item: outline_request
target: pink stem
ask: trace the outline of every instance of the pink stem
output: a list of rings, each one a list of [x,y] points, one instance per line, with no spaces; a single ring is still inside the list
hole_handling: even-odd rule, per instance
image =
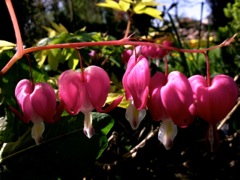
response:
[[[208,54],[207,56],[206,52],[201,53],[205,56],[206,64],[206,73],[207,85],[208,87],[211,86],[211,79],[210,68],[210,64]]]
[[[5,0],[6,5],[8,9],[11,19],[11,20],[13,24],[15,34],[17,46],[17,52],[15,54],[3,69],[1,70],[0,75],[0,76],[7,72],[10,67],[18,60],[24,55],[24,53],[23,44],[19,27],[15,12],[13,7],[12,4],[11,0]]]
[[[204,53],[204,52],[225,46],[225,44],[223,43],[219,45],[208,48],[196,50],[197,49],[181,49],[173,47],[148,42],[136,41],[132,41],[127,38],[125,39],[109,41],[91,42],[82,42],[70,43],[56,44],[48,45],[44,46],[32,47],[25,49],[23,49],[23,54],[26,54],[37,51],[50,49],[65,48],[69,48],[97,46],[114,46],[131,45],[135,46],[142,45],[155,46],[156,48],[156,45],[163,49],[171,51],[175,51],[191,53]],[[14,56],[5,66],[1,71],[0,74],[0,76],[7,72],[16,61],[21,58],[21,57],[14,55]],[[17,51],[16,55],[18,53]]]
[[[80,63],[80,67],[82,75],[82,80],[85,81],[84,69],[83,66],[82,57],[78,49],[76,48],[75,48],[77,51]]]
[[[129,16],[127,23],[127,27],[125,33],[124,38],[127,38],[130,30],[131,24],[131,16]]]
[[[235,35],[229,39],[225,40],[224,42],[219,45],[204,49],[199,50],[195,50],[179,49],[174,47],[157,44],[154,43],[133,41],[129,40],[129,38],[124,38],[120,40],[109,41],[93,42],[81,42],[73,43],[57,44],[42,46],[36,47],[32,47],[25,49],[23,49],[23,44],[16,16],[12,5],[11,0],[5,0],[14,28],[17,44],[17,52],[2,69],[0,72],[0,77],[4,74],[12,67],[14,63],[20,59],[24,54],[26,54],[37,51],[42,50],[61,48],[71,48],[95,46],[114,46],[127,45],[131,45],[135,46],[140,45],[158,46],[163,49],[171,51],[175,51],[193,53],[204,53],[204,52],[225,46],[229,45],[234,39]],[[129,26],[130,28],[130,23]]]

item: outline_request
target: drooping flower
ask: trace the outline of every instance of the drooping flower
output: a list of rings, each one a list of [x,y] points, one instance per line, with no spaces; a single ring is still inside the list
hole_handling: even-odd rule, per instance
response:
[[[158,121],[162,120],[161,126],[159,130],[158,139],[162,142],[166,149],[170,149],[173,144],[173,141],[177,133],[177,126],[184,127],[188,126],[193,121],[195,114],[195,109],[192,90],[187,78],[181,73],[176,71],[173,71],[166,77],[163,73],[159,72],[152,77],[150,81],[149,92],[148,109],[154,121]]]
[[[174,71],[169,74],[167,80],[168,78],[167,84],[162,88],[161,92],[163,104],[167,110],[167,111],[169,115],[172,119],[175,124],[181,127],[185,127],[192,123],[194,119],[196,114],[196,110],[193,97],[193,92],[191,88],[191,86],[186,76],[178,71]]]
[[[40,143],[42,139],[42,135],[44,131],[45,127],[43,122],[50,123],[54,122],[54,116],[56,113],[56,96],[54,90],[48,83],[42,82],[34,84],[28,80],[26,79],[22,79],[17,85],[15,89],[15,96],[19,105],[21,108],[23,113],[23,117],[21,119],[26,123],[30,122],[30,121],[34,123],[33,127],[32,128],[32,136],[34,140],[35,138],[36,145]]]
[[[130,104],[126,111],[126,118],[130,123],[132,129],[137,129],[140,123],[143,119],[145,117],[146,111],[145,109],[146,107],[148,97],[150,77],[150,70],[148,62],[148,60],[143,56],[136,57],[135,55],[132,55],[129,60],[127,66],[127,68],[124,75],[122,80],[123,86],[125,91],[126,99],[130,101]]]
[[[223,119],[232,108],[236,102],[238,97],[238,88],[236,84],[232,78],[226,75],[221,74],[216,76],[211,80],[210,85],[207,84],[207,79],[200,75],[196,75],[189,78],[189,81],[193,90],[194,94],[194,99],[196,100],[197,114],[199,117],[213,125],[214,125]]]
[[[92,120],[91,111],[95,109],[98,111],[100,111],[105,102],[110,89],[110,80],[108,75],[102,68],[95,66],[89,66],[83,72],[79,72],[71,70],[67,70],[60,75],[58,83],[59,85],[59,100],[63,103],[66,110],[69,114],[74,115],[78,114],[81,111],[85,115],[84,126],[84,132],[87,137],[91,138],[94,133],[94,130],[92,126]]]
[[[216,76],[211,80],[209,79],[210,82],[207,81],[207,79],[200,75],[196,75],[189,78],[190,83],[194,93],[194,98],[196,103],[197,113],[198,116],[209,123],[209,129],[207,135],[210,145],[211,150],[212,152],[218,143],[218,137],[216,129],[216,124],[222,120],[228,113],[232,109],[236,102],[238,97],[238,88],[236,84],[232,78],[226,75],[221,74]]]
[[[167,77],[162,73],[160,72],[158,72],[152,76],[150,80],[149,91],[149,95],[148,104],[147,102],[148,109],[154,121],[159,121],[164,119],[168,119],[169,117],[168,113],[167,113],[166,109],[163,105],[162,99],[161,92],[162,87],[166,85],[167,81]]]

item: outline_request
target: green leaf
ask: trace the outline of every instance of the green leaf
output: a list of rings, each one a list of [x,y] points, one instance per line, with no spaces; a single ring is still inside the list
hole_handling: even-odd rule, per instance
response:
[[[68,62],[68,67],[71,69],[75,70],[79,62],[79,59],[77,58],[71,58]]]
[[[56,36],[57,34],[56,30],[53,29],[49,27],[43,26],[41,27],[46,30],[48,33],[48,37],[51,37],[49,38]]]
[[[54,22],[50,22],[53,28],[59,33],[63,33],[64,31],[64,33],[68,33],[68,30],[61,24],[62,23],[58,24]]]
[[[144,3],[137,3],[134,7],[133,9],[134,13],[138,14],[142,14],[143,9],[147,7],[146,6]]]
[[[142,2],[139,2],[146,5],[147,6],[157,6],[161,4],[154,2],[154,0],[142,0]]]
[[[50,24],[51,24],[53,28],[48,27],[44,26],[41,27],[46,30],[48,33],[48,37],[50,37],[50,38],[63,33],[68,33],[68,31],[62,24],[58,24],[54,22],[50,22]]]
[[[140,14],[148,14],[148,15],[158,19],[162,20],[162,17],[160,15],[163,13],[155,8],[147,7],[141,10],[140,9],[135,13]]]
[[[55,71],[59,68],[58,67],[59,62],[57,58],[58,58],[59,51],[56,51],[59,49],[51,49],[48,53],[47,60],[48,58],[48,63],[50,66],[51,70]]]
[[[124,11],[125,8],[126,10],[126,5],[127,1],[124,5],[124,2],[121,2],[121,5],[115,1],[113,0],[106,0],[106,2],[104,3],[97,3],[97,6],[103,7],[110,8],[120,11]],[[122,4],[123,7],[121,7]]]
[[[34,54],[35,57],[39,67],[41,68],[43,65],[46,59],[48,54],[48,50],[42,50],[44,51],[39,51]]]
[[[117,98],[120,96],[124,95],[123,93],[109,93],[106,101],[106,104],[111,104],[111,102],[112,102]],[[124,97],[121,102],[121,103],[117,106],[125,109],[129,106],[129,102],[130,101],[126,100],[125,96]]]
[[[128,2],[125,0],[120,0],[119,3],[119,5],[124,12],[127,12],[130,7],[130,2]]]
[[[0,40],[0,53],[2,53],[2,51],[12,49],[16,47],[16,44],[14,44],[10,42],[4,40]]]
[[[113,126],[114,125],[114,121],[108,114],[102,113],[92,112],[93,120],[94,121],[93,124],[94,127],[96,132],[100,131],[105,135],[107,135]]]
[[[91,139],[87,138],[83,132],[83,120],[84,118],[82,114],[75,116],[65,116],[61,118],[61,120],[54,124],[46,124],[45,132],[43,135],[44,141],[39,145],[34,145],[34,141],[31,137],[30,129],[15,142],[9,143],[6,145],[3,151],[1,164],[6,166],[11,175],[18,179],[50,179],[63,178],[72,179],[73,177],[80,179],[88,173],[89,169],[93,166],[96,159],[100,157],[102,153],[106,148],[108,144],[107,135],[114,123],[113,119],[108,114],[97,113],[93,113],[93,124],[96,134]]]

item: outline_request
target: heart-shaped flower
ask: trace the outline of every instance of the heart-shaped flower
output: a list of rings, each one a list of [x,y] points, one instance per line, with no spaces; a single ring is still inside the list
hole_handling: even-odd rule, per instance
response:
[[[69,114],[74,115],[78,114],[80,111],[84,113],[92,111],[94,109],[101,109],[105,102],[110,88],[110,80],[108,75],[102,68],[95,66],[90,66],[85,69],[83,73],[72,70],[68,70],[63,72],[60,76],[58,81],[59,89],[59,98],[63,103],[66,110]]]
[[[31,121],[34,123],[32,130],[32,136],[35,140],[37,145],[38,144],[39,144],[42,138],[42,135],[44,131],[44,124],[43,122],[51,123],[54,121],[53,118],[56,113],[56,96],[54,90],[48,83],[42,82],[34,84],[28,80],[26,79],[22,79],[17,85],[15,89],[15,95],[16,99],[22,110],[23,114],[22,120],[27,123]]]
[[[162,142],[166,149],[170,149],[173,143],[173,141],[177,133],[177,129],[176,125],[183,127],[185,127],[190,124],[193,120],[195,115],[195,109],[192,90],[187,78],[181,73],[176,71],[173,71],[166,77],[163,73],[159,72],[154,75],[150,80],[149,91],[148,109],[154,121],[158,121],[162,120],[161,126],[159,130],[159,134],[158,139]]]
[[[137,129],[141,121],[142,121],[146,114],[145,109],[147,102],[149,89],[150,75],[150,70],[149,66],[148,61],[145,57],[140,55],[139,57],[132,55],[129,60],[127,64],[127,68],[124,75],[122,80],[123,86],[125,91],[126,99],[130,101],[129,106],[126,111],[126,116],[125,114],[126,119],[130,122],[131,126],[133,129]]]
[[[222,74],[215,76],[211,81],[209,86],[207,83],[207,79],[200,75],[195,75],[189,78],[189,81],[193,90],[194,94],[194,98],[196,102],[197,111],[197,115],[206,121],[213,125],[214,125],[224,118],[227,114],[232,108],[235,104],[237,100],[238,96],[238,88],[236,84],[232,78],[226,75]]]
[[[192,123],[195,117],[196,110],[195,107],[193,96],[193,92],[190,84],[186,76],[183,74],[177,71],[173,71],[168,75],[166,84],[161,90],[161,95],[163,104],[167,111],[167,112],[175,124],[181,127],[185,127]]]
[[[122,83],[126,94],[126,99],[129,100],[133,100],[134,104],[137,109],[141,109],[145,108],[147,101],[149,88],[150,76],[150,70],[148,62],[148,60],[143,56],[136,57],[135,55],[132,55],[129,60],[127,66],[127,68],[123,77]]]
[[[64,107],[69,114],[74,115],[78,114],[80,111],[85,114],[84,127],[84,132],[89,139],[94,134],[94,130],[92,126],[92,120],[91,111],[95,109],[101,112],[105,111],[101,109],[105,102],[109,92],[110,88],[110,80],[108,74],[102,68],[95,66],[88,66],[83,72],[79,72],[71,70],[67,70],[60,75],[58,83],[59,87],[59,93],[58,93],[60,101],[63,103]],[[115,107],[119,104],[122,98],[122,97],[117,99],[113,102],[113,106],[110,105],[108,111]]]

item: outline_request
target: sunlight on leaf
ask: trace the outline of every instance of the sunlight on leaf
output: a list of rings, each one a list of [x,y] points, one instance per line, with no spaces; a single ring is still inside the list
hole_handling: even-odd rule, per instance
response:
[[[77,58],[71,58],[68,62],[68,67],[71,69],[75,70],[79,62],[79,59]]]
[[[136,13],[137,14],[148,14],[148,15],[158,19],[162,20],[161,13],[162,15],[162,12],[154,8],[148,7],[147,7],[143,9],[139,9]]]
[[[59,51],[55,51],[58,49],[53,49],[49,51],[47,59],[48,59],[48,63],[50,66],[52,71],[53,70],[57,70],[59,64],[59,60],[58,62],[57,57],[60,57],[58,56],[60,52]]]
[[[111,104],[111,102],[113,102],[117,97],[118,99],[118,97],[123,95],[123,93],[109,93],[107,99],[105,103],[107,104]],[[126,109],[129,105],[129,101],[127,99],[126,101],[125,95],[121,102],[118,106],[119,107]]]
[[[120,6],[122,10],[126,12],[130,7],[130,3],[124,0],[120,0],[119,2],[119,6]]]
[[[97,6],[108,8],[110,8],[120,11],[122,11],[122,9],[118,3],[112,0],[106,0],[106,2],[104,3],[98,3]]]
[[[57,35],[57,33],[54,29],[44,26],[41,27],[46,30],[48,33],[48,37],[53,37]]]
[[[133,11],[137,14],[141,14],[143,10],[146,6],[144,3],[138,3],[134,6]]]
[[[61,33],[66,32],[64,33],[68,33],[68,30],[61,24],[62,23],[58,24],[54,22],[50,22],[52,26],[57,32]]]
[[[48,50],[42,50],[44,51],[39,51],[34,54],[35,57],[38,64],[40,68],[42,67],[46,59],[48,54]]]
[[[0,40],[0,53],[2,53],[2,51],[12,49],[16,47],[16,44],[3,40]]]

